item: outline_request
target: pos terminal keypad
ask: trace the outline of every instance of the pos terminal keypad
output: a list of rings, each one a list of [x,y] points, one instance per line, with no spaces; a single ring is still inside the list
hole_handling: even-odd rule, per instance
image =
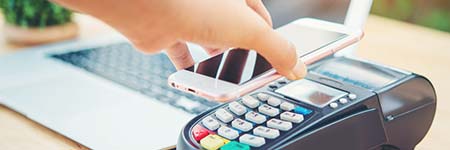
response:
[[[260,92],[244,96],[240,99],[221,106],[199,120],[197,124],[192,128],[191,133],[192,137],[197,141],[202,148],[207,149],[220,149],[224,150],[239,149],[246,149],[257,148],[274,141],[276,139],[286,135],[295,127],[299,126],[314,114],[314,110],[295,101],[289,100],[268,92]]]
[[[268,85],[265,91],[252,93],[241,98],[223,105],[213,110],[201,118],[199,120],[190,131],[193,139],[204,149],[219,149],[223,150],[240,149],[257,149],[276,141],[295,132],[296,127],[304,126],[306,122],[316,114],[320,114],[319,110],[333,110],[350,102],[356,95],[351,94],[304,79],[299,81],[289,81],[281,78],[280,80]],[[292,93],[291,90],[297,90]]]

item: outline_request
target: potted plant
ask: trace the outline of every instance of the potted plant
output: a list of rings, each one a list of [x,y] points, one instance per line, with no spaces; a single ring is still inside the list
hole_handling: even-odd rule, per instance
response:
[[[78,26],[72,20],[72,12],[64,8],[46,0],[0,0],[0,8],[3,13],[3,17],[5,21],[4,29],[4,33],[7,40],[14,43],[29,45],[32,44],[39,44],[74,38],[78,33]]]

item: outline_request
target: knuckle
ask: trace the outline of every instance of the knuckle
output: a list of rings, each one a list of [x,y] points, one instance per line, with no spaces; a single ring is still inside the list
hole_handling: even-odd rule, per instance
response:
[[[154,54],[160,52],[164,47],[163,43],[161,42],[151,42],[151,40],[143,40],[145,41],[137,40],[132,40],[133,46],[139,51],[145,54]]]
[[[190,61],[191,57],[190,55],[186,53],[181,53],[183,54],[180,54],[172,56],[173,58],[174,59],[181,62],[185,62]]]

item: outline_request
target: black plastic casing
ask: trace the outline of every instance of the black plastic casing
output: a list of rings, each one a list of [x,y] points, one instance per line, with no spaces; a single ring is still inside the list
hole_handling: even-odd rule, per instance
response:
[[[407,150],[414,149],[417,144],[422,140],[428,131],[431,125],[435,114],[436,106],[436,96],[435,91],[430,81],[424,77],[413,73],[402,72],[400,77],[385,85],[375,88],[362,87],[354,84],[312,71],[307,75],[306,79],[314,81],[318,83],[357,95],[357,99],[353,100],[347,104],[334,109],[328,107],[320,108],[314,107],[315,115],[308,120],[305,120],[305,125],[299,128],[295,128],[295,132],[284,138],[277,138],[275,144],[266,144],[261,147],[251,149],[272,149],[295,150],[301,149],[310,150],[327,150],[331,149],[344,150],[387,149],[396,149]],[[178,140],[177,149],[182,150],[192,150],[201,148],[197,142],[192,138],[190,130],[195,125],[206,115],[211,114],[216,108],[228,104],[226,103],[201,114],[190,121],[182,131]],[[396,68],[391,68],[371,62],[342,57],[324,60],[336,64],[342,61],[350,62],[350,65],[359,65],[363,64],[367,69],[380,69],[387,72],[392,71],[398,72]],[[254,92],[265,92],[270,91],[267,86]],[[322,65],[320,62],[312,66],[312,68]]]

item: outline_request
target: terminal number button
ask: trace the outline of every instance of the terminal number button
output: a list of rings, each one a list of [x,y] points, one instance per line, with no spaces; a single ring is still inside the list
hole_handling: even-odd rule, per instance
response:
[[[255,108],[260,105],[259,104],[260,102],[253,97],[248,95],[243,97],[242,98],[242,102],[247,106],[251,108]]]
[[[269,139],[273,139],[279,136],[280,134],[278,130],[269,128],[267,127],[261,126],[259,126],[254,129],[253,130],[253,134],[264,137]]]
[[[284,103],[281,103],[280,107],[282,110],[289,111],[293,110],[295,107],[295,105],[291,103],[287,102],[282,102]]]
[[[232,101],[229,105],[229,109],[234,113],[237,115],[242,115],[248,110],[246,110],[247,108],[239,103],[235,101],[233,103]]]
[[[295,123],[299,123],[303,121],[304,119],[303,115],[295,113],[289,112],[283,112],[280,116],[281,119],[287,121],[293,122]]]
[[[222,121],[226,123],[227,123],[233,120],[233,115],[224,109],[222,108],[218,109],[217,109],[215,113],[216,117]]]
[[[267,101],[268,104],[276,107],[280,105],[281,104],[281,100],[275,97],[270,97]]]
[[[251,146],[255,147],[259,147],[265,144],[265,139],[261,137],[256,136],[248,134],[246,134],[242,135],[239,139],[239,142],[250,145]]]
[[[265,116],[253,111],[251,111],[245,114],[245,119],[255,123],[258,124],[260,124],[266,121],[266,117]]]
[[[268,95],[265,93],[259,93],[258,92],[257,97],[260,101],[267,101],[269,99],[269,95]]]
[[[262,104],[264,105],[260,105],[258,108],[258,111],[266,115],[273,117],[279,114],[279,109],[272,107],[266,104]]]
[[[202,121],[202,124],[207,128],[210,130],[217,130],[215,129],[219,128],[220,125],[218,121],[212,117],[210,116],[205,117]]]
[[[250,123],[244,120],[237,118],[234,120],[233,120],[231,124],[233,125],[231,126],[242,131],[246,132],[252,129],[253,128],[253,124]]]
[[[278,130],[286,131],[290,130],[292,127],[292,123],[290,122],[284,121],[277,119],[274,118],[272,119],[267,122],[267,126],[271,128],[280,129]]]
[[[218,133],[219,135],[231,140],[232,140],[238,137],[239,135],[238,131],[231,128],[225,126],[221,126],[218,130]]]

